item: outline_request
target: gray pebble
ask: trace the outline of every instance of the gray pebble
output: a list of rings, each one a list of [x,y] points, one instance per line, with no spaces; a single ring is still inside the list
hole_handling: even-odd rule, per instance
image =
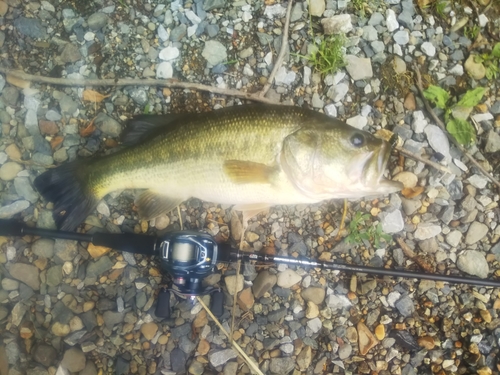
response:
[[[109,20],[109,18],[106,14],[98,12],[93,14],[88,18],[88,19],[87,23],[90,29],[96,31],[101,29],[105,26],[106,26]]]
[[[44,39],[48,36],[46,28],[42,24],[40,20],[35,18],[27,18],[22,16],[14,19],[14,25],[19,32],[20,33],[34,39]]]

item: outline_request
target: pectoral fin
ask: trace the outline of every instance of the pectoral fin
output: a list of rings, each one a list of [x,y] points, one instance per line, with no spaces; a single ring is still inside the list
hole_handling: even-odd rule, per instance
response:
[[[151,190],[149,190],[141,194],[135,201],[136,206],[137,204],[139,214],[142,219],[146,220],[150,220],[155,218],[163,214],[171,211],[181,203],[185,200],[184,199],[174,198],[168,197]]]
[[[276,167],[272,167],[264,164],[248,161],[232,160],[224,161],[223,170],[233,183],[239,184],[252,183],[271,183],[274,176],[278,171]]]

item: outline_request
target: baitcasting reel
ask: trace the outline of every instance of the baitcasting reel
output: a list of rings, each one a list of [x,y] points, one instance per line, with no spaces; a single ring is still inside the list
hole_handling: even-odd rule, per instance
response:
[[[385,276],[432,280],[490,287],[500,287],[500,280],[483,279],[459,276],[370,267],[310,259],[242,252],[233,248],[228,244],[218,244],[208,233],[193,231],[180,231],[168,233],[159,238],[154,236],[127,233],[123,234],[97,233],[89,234],[32,228],[16,221],[0,219],[0,236],[14,236],[31,235],[89,242],[95,245],[109,247],[116,250],[152,256],[159,256],[162,270],[172,278],[172,287],[163,289],[159,292],[155,315],[160,318],[168,318],[170,314],[170,293],[181,298],[192,299],[200,295],[211,294],[211,309],[215,316],[219,317],[223,314],[224,294],[219,288],[204,288],[202,284],[203,279],[213,273],[218,262],[230,262],[240,260],[244,262],[256,262],[284,264],[294,266],[309,267]]]

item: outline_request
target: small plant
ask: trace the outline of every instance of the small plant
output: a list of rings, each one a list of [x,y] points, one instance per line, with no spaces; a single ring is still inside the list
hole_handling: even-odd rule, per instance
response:
[[[362,214],[361,212],[357,212],[349,224],[349,234],[346,238],[346,243],[355,244],[361,243],[364,240],[371,242],[375,248],[381,248],[381,242],[389,243],[393,237],[383,232],[381,223],[374,225],[372,224],[367,227],[367,221],[371,218],[371,214]]]
[[[343,48],[344,48],[345,39],[343,35],[333,35],[329,37],[322,39],[319,45],[313,44],[317,47],[309,56],[297,55],[298,56],[307,59],[312,64],[315,69],[323,75],[336,72],[337,71],[346,65]]]
[[[479,104],[486,90],[487,89],[481,87],[467,91],[464,95],[455,105],[449,105],[450,97],[449,93],[440,87],[431,85],[424,91],[424,96],[438,107],[445,111],[444,117],[447,131],[462,145],[469,145],[476,140],[476,135],[473,126],[466,120],[455,118],[452,114],[452,110],[456,107],[471,108]]]
[[[150,112],[150,103],[148,102],[145,106],[143,112],[143,114],[149,114]]]
[[[478,25],[474,25],[471,27],[465,26],[464,29],[464,34],[467,38],[471,40],[475,40],[477,37],[480,31],[480,27]]]
[[[486,70],[486,76],[488,80],[496,79],[500,71],[499,69],[500,61],[500,42],[496,43],[491,52],[478,55],[475,58],[475,62],[481,63],[485,66]]]
[[[444,18],[446,17],[445,12],[446,9],[449,4],[450,3],[446,0],[437,0],[434,4],[434,9],[437,15],[438,15],[442,18]]]

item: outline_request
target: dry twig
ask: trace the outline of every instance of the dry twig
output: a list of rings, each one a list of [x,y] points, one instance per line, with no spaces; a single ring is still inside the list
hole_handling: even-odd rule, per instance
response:
[[[290,25],[291,12],[293,1],[289,0],[286,16],[281,46],[280,51],[270,75],[266,83],[260,93],[259,97],[263,98],[267,93],[271,86],[279,68],[280,68],[285,55],[288,43],[289,23]]]
[[[424,158],[405,149],[401,147],[396,147],[395,149],[400,153],[412,159],[419,161],[445,173],[452,173],[450,169],[437,163],[430,160]]]
[[[257,94],[253,94],[231,89],[226,89],[195,83],[183,82],[171,79],[132,79],[128,78],[122,79],[81,79],[55,78],[28,74],[21,71],[8,69],[0,67],[0,72],[26,81],[63,86],[75,86],[79,87],[102,86],[114,87],[133,86],[153,86],[196,90],[209,92],[214,94],[230,96],[253,101],[269,104],[286,104],[284,103],[278,103]]]
[[[414,63],[413,68],[414,72],[415,70],[417,81],[416,83],[422,99],[427,110],[436,123],[443,131],[447,136],[450,141],[465,155],[474,166],[478,169],[500,189],[500,182],[487,172],[476,160],[472,155],[468,153],[466,149],[453,137],[448,133],[444,124],[436,114],[432,108],[429,102],[425,97],[423,93],[424,91],[422,84],[421,74],[418,66]]]

